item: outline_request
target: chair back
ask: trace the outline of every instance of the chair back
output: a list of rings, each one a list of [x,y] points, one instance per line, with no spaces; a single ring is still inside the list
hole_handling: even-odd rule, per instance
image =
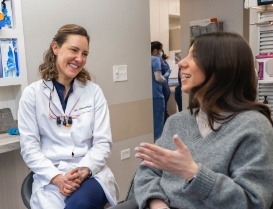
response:
[[[22,184],[21,189],[21,195],[24,205],[29,209],[31,209],[30,204],[30,200],[32,192],[33,175],[34,173],[31,171],[25,178]]]

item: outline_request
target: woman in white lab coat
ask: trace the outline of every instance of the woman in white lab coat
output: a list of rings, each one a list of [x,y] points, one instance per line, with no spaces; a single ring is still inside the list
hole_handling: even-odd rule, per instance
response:
[[[44,55],[44,62],[38,67],[42,79],[29,85],[24,91],[19,104],[18,121],[20,134],[21,154],[28,167],[35,173],[31,201],[31,208],[36,209],[69,209],[73,208],[90,209],[102,209],[106,203],[117,204],[118,190],[112,171],[106,166],[106,161],[110,154],[112,143],[108,106],[100,87],[92,82],[89,73],[84,69],[89,51],[89,36],[84,28],[73,23],[60,28],[50,44],[50,48]]]

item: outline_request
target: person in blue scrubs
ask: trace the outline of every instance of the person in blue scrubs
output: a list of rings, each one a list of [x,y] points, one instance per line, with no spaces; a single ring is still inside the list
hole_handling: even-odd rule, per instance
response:
[[[170,87],[168,81],[171,71],[170,67],[166,59],[168,59],[168,57],[164,52],[164,50],[162,50],[163,53],[161,59],[161,66],[162,74],[166,80],[167,81],[162,84],[162,90],[164,97],[165,104],[164,119],[164,125],[169,115],[167,111],[167,104],[170,97],[171,92]]]
[[[156,41],[152,42],[151,43],[151,62],[152,78],[152,82],[153,104],[153,113],[154,135],[154,140],[156,141],[161,136],[164,124],[164,120],[165,104],[164,96],[162,90],[163,83],[167,82],[166,78],[162,75],[161,62],[160,57],[162,56],[163,52],[162,53],[163,46],[160,42]]]

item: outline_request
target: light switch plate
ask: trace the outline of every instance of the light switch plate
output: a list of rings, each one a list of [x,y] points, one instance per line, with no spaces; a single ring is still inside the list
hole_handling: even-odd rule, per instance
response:
[[[117,66],[113,66],[113,78],[114,82],[124,81],[128,80],[127,77],[127,65],[115,65]]]

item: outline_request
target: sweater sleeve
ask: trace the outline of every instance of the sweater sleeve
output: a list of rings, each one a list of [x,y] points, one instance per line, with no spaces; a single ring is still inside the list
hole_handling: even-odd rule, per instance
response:
[[[162,173],[163,172],[157,169],[152,169],[146,166],[142,165],[140,165],[140,166],[136,173],[134,180],[134,191],[136,200],[139,206],[139,209],[143,209],[149,206],[147,204],[150,199],[159,199],[163,200],[167,205],[169,201],[162,188],[161,189],[160,181]]]
[[[188,185],[185,184],[183,191],[186,195],[196,199],[204,203],[209,208],[216,208],[227,209],[238,208],[242,209],[255,208],[269,208],[273,198],[272,186],[273,182],[273,150],[272,127],[269,126],[252,128],[252,129],[245,127],[245,130],[242,134],[242,139],[236,148],[234,154],[230,160],[229,172],[229,176],[214,171],[199,163],[199,170],[194,180]]]

